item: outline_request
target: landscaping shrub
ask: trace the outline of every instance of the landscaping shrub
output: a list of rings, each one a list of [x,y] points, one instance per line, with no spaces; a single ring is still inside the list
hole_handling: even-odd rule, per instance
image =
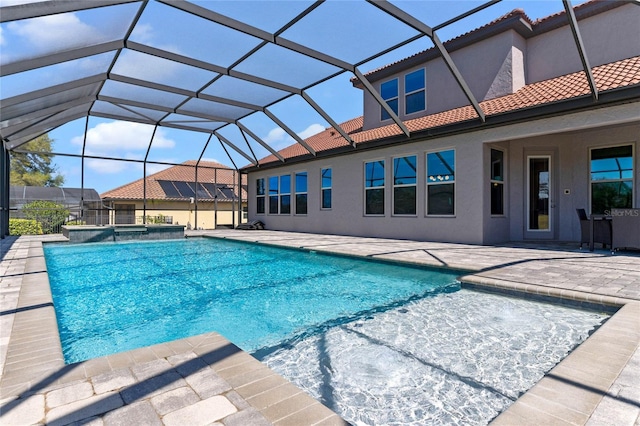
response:
[[[24,235],[43,235],[43,230],[41,224],[35,220],[25,219],[19,219],[9,218],[9,234],[17,236]]]

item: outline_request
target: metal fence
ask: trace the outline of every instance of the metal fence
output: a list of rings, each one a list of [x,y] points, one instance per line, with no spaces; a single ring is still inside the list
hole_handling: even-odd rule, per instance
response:
[[[54,234],[62,232],[62,226],[67,225],[78,225],[82,224],[95,225],[104,225],[109,224],[109,210],[105,209],[85,209],[82,216],[78,210],[74,211],[68,208],[57,208],[35,209],[31,208],[27,210],[19,208],[10,209],[10,219],[25,219],[34,220],[40,224],[44,234]]]

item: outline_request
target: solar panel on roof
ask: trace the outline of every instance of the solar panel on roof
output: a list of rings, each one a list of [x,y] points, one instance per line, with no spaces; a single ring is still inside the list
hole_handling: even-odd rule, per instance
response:
[[[225,186],[219,186],[218,189],[223,195],[223,197],[229,199],[233,198],[235,194],[234,193],[233,188]]]
[[[218,198],[220,196],[217,192],[214,184],[212,183],[202,183],[201,185],[208,191],[211,196],[211,198],[215,198],[217,194]]]
[[[195,193],[193,189],[191,188],[187,182],[179,181],[173,181],[173,183],[177,189],[182,195],[183,198],[195,197]]]
[[[197,190],[196,192],[198,199],[211,199],[214,197],[213,196],[209,194],[209,192],[201,185],[203,184],[198,183],[197,186]]]
[[[183,197],[178,190],[177,190],[172,181],[161,180],[157,180],[160,185],[167,198],[183,198]]]

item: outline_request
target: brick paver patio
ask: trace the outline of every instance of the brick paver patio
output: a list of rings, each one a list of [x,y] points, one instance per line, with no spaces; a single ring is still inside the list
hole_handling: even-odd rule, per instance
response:
[[[279,425],[346,424],[337,415],[218,334],[211,333],[64,366],[42,249],[42,241],[59,241],[63,237],[57,236],[9,238],[1,239],[0,295],[0,425],[81,423],[95,425],[142,424],[175,425],[221,424],[228,425]],[[499,246],[481,246],[284,232],[220,230],[190,234],[227,238],[350,255],[458,269],[463,283],[490,288],[622,307],[603,326],[493,422],[498,425],[535,424],[639,425],[640,421],[640,260],[639,254],[580,251],[573,245],[546,246],[523,244]]]

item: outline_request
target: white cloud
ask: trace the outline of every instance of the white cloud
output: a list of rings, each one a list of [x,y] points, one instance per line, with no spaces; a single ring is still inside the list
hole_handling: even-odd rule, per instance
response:
[[[280,127],[276,127],[269,132],[267,136],[263,140],[273,148],[279,150],[297,142],[294,139]],[[320,132],[326,129],[320,124],[314,123],[301,132],[296,134],[303,139],[303,140]]]
[[[118,153],[124,150],[129,152],[136,151],[146,151],[153,132],[153,126],[137,123],[121,121],[112,121],[114,122],[101,123],[90,129],[87,133],[87,141],[85,149],[96,155],[113,156],[114,153]],[[152,148],[172,148],[176,145],[174,141],[166,137],[164,130],[162,128],[158,128],[154,137]],[[82,146],[83,140],[83,135],[74,137],[71,141],[74,144]]]
[[[84,23],[73,13],[65,13],[63,14],[53,15],[9,23],[8,29],[18,35],[23,37],[33,46],[37,49],[45,50],[58,49],[62,46],[68,46],[84,44],[88,44],[99,40],[101,36],[96,29]]]
[[[127,162],[117,161],[111,161],[95,159],[86,159],[86,167],[98,174],[118,174],[123,172],[129,169],[129,165]]]
[[[311,125],[306,129],[298,134],[303,140],[325,130],[325,127],[321,125],[316,123]]]

